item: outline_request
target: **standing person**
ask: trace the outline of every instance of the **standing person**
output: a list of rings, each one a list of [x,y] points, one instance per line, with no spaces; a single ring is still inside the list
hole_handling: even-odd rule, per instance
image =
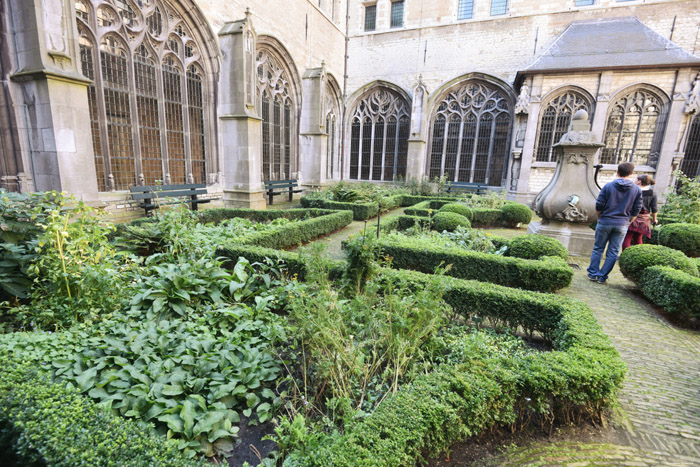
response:
[[[657,204],[657,198],[652,189],[655,182],[650,176],[646,174],[638,175],[635,182],[642,190],[642,208],[638,216],[633,223],[630,224],[621,249],[623,250],[632,245],[643,244],[643,237],[651,238],[651,226],[657,224],[657,215],[658,211]]]
[[[642,190],[630,178],[635,166],[627,161],[618,165],[617,174],[617,179],[606,184],[599,193],[596,203],[596,209],[598,216],[594,246],[591,256],[591,262],[587,270],[589,279],[604,285],[615,264],[624,238],[630,223],[634,221],[642,207]],[[601,269],[600,263],[607,244],[607,250],[604,264]]]

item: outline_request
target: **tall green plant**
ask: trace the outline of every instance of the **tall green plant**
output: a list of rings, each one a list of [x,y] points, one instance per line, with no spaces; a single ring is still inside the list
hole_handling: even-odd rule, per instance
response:
[[[677,171],[673,173],[677,178],[677,186],[670,188],[666,198],[666,203],[662,208],[660,215],[662,222],[665,217],[669,217],[673,218],[673,222],[700,224],[700,177],[691,178],[687,176],[681,171]]]

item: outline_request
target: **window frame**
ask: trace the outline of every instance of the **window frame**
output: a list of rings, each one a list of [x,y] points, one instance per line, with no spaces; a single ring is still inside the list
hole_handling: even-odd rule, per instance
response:
[[[473,19],[474,15],[474,6],[475,0],[458,0],[457,9],[457,20],[459,21]],[[469,6],[469,12],[468,16],[462,16],[462,10],[467,11],[465,6]]]
[[[377,3],[364,4],[363,9],[364,7],[364,11],[363,32],[372,32],[376,31],[377,27]],[[369,12],[372,11],[373,13],[371,21],[372,21],[371,28],[368,25],[370,19]]]
[[[503,16],[509,13],[510,4],[510,0],[491,0],[490,11],[490,16]],[[495,10],[495,6],[500,6],[501,4],[503,5],[502,10]]]
[[[592,123],[592,119],[595,111],[595,101],[585,90],[575,87],[568,87],[558,89],[543,99],[538,118],[538,123],[533,154],[533,164],[540,164],[555,163],[552,146],[557,143],[557,133],[565,133],[576,111],[582,109],[586,110],[589,116],[589,123]],[[540,154],[542,147],[542,133],[543,121],[550,106],[557,105],[561,107],[569,105],[566,103],[555,102],[568,95],[576,96],[582,100],[584,105],[578,107],[575,102],[571,106],[571,112],[566,127],[563,132],[557,130],[557,122],[561,114],[556,111],[554,121],[553,130],[547,144],[547,160],[540,160]]]
[[[404,28],[405,4],[404,0],[391,0],[390,17],[390,29]],[[395,8],[398,9],[397,5],[400,5],[400,21],[395,23]]]

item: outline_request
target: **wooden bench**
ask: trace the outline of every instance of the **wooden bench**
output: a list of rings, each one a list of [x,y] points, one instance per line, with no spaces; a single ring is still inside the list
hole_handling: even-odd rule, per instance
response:
[[[190,204],[192,210],[198,210],[198,204],[210,203],[211,199],[198,199],[198,196],[207,195],[206,184],[183,184],[180,185],[134,186],[130,188],[133,200],[143,200],[139,206],[146,210],[146,215],[149,216],[153,210],[158,209],[161,205],[172,204],[176,204],[182,202]],[[188,199],[180,200],[173,200],[165,198],[184,198]]]
[[[273,205],[273,197],[277,195],[288,194],[288,198],[290,202],[293,200],[293,194],[302,192],[305,190],[298,188],[298,181],[293,179],[287,180],[274,180],[264,181],[264,189],[269,199],[269,204]]]
[[[447,186],[446,192],[450,193],[458,191],[469,191],[479,195],[486,194],[490,190],[492,190],[499,187],[493,187],[483,183],[457,182],[450,182]]]

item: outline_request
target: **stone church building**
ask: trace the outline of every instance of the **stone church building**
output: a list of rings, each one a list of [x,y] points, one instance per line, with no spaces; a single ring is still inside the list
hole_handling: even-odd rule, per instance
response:
[[[63,190],[111,211],[117,217],[133,216],[139,211],[128,195],[131,185],[207,183],[209,192],[231,206],[265,207],[262,181],[295,178],[311,189],[340,179],[385,182],[410,177],[486,183],[507,190],[510,196],[527,202],[546,185],[556,167],[552,147],[566,131],[574,111],[585,109],[604,147],[598,152],[602,182],[612,177],[617,163],[628,160],[657,179],[658,194],[674,183],[672,172],[678,167],[690,176],[700,175],[700,2],[696,0],[21,0],[0,0],[0,187],[15,191]]]

